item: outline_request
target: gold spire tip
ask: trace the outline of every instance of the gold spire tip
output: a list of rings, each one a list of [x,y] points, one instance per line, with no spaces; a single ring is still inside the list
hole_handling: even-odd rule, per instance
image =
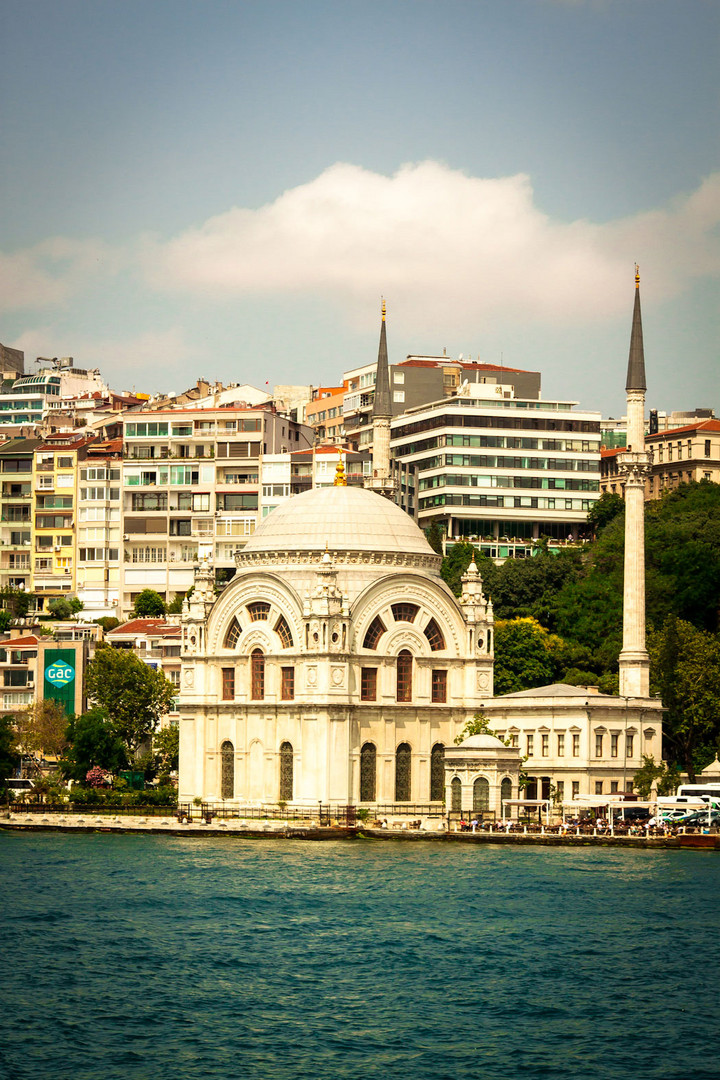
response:
[[[636,262],[635,267],[635,280],[636,288],[639,288],[640,278],[639,270],[639,266]]]
[[[385,321],[386,313],[386,304],[384,296],[382,299],[381,313],[383,322]]]

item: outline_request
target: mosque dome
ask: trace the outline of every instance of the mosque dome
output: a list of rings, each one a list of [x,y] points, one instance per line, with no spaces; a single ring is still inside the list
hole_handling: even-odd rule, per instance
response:
[[[488,749],[506,749],[505,744],[497,737],[488,733],[471,735],[460,744],[461,748]]]
[[[323,552],[326,548],[332,553],[351,551],[358,552],[431,556],[437,557],[420,529],[408,514],[388,499],[364,488],[347,486],[333,486],[314,489],[292,497],[273,510],[248,540],[242,552],[242,556],[274,552]]]

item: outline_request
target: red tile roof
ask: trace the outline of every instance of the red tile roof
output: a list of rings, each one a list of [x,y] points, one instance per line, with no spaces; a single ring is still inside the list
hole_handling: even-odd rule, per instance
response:
[[[720,420],[716,419],[708,419],[697,421],[696,423],[672,429],[667,429],[645,437],[654,439],[661,438],[673,438],[679,435],[695,431],[720,432]]]
[[[174,624],[168,624],[163,618],[139,618],[130,621],[108,632],[107,637],[117,637],[129,635],[145,635],[177,637],[181,634],[181,626]]]
[[[0,643],[0,647],[7,648],[27,648],[36,647],[40,641],[35,635],[27,635],[19,638],[7,638]]]

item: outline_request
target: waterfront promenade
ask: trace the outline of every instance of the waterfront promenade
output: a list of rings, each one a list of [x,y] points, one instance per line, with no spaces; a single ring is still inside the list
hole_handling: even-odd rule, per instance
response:
[[[350,827],[312,823],[300,824],[287,821],[232,818],[207,822],[198,820],[179,822],[175,813],[156,816],[138,816],[89,813],[14,812],[0,816],[0,828],[21,831],[135,833],[163,834],[198,838],[228,836],[246,839],[287,839],[325,841],[342,839],[364,841],[419,843],[426,842],[473,845],[600,847],[639,848],[661,850],[687,848],[720,851],[720,834],[685,833],[652,835],[595,833],[593,829],[570,827],[566,830],[529,828],[508,831],[502,827],[473,831],[438,830],[429,823],[422,829],[402,827],[377,828],[358,825]]]

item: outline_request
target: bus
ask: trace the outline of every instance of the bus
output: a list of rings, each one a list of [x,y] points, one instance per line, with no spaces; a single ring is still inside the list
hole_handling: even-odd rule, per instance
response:
[[[681,784],[678,788],[675,796],[679,799],[690,797],[693,798],[700,798],[705,802],[709,802],[711,805],[720,807],[720,783],[707,783],[703,784]]]

